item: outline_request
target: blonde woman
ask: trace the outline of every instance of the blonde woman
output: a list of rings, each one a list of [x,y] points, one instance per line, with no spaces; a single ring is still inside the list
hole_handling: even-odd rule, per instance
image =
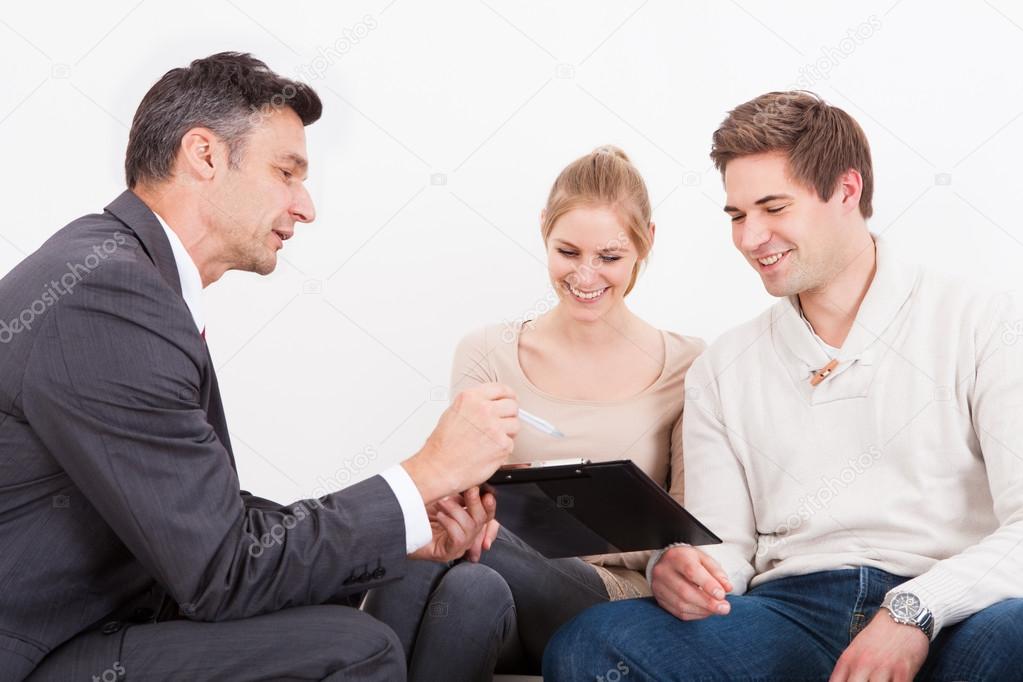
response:
[[[634,314],[625,302],[653,245],[655,231],[645,182],[623,151],[605,145],[569,164],[556,179],[541,217],[541,233],[547,250],[548,272],[559,304],[539,318],[512,326],[496,325],[470,334],[458,345],[453,366],[452,394],[478,383],[498,381],[514,389],[521,407],[553,422],[567,437],[559,440],[525,427],[518,434],[512,461],[582,457],[597,461],[629,458],[681,501],[683,465],[680,439],[684,376],[704,345],[700,340],[657,329]],[[503,528],[476,564],[468,560],[451,565],[412,561],[403,583],[370,594],[366,609],[394,628],[409,655],[409,680],[487,679],[497,666],[510,672],[538,672],[545,645],[558,627],[589,606],[602,602],[650,595],[644,572],[649,552],[568,559],[546,559]]]

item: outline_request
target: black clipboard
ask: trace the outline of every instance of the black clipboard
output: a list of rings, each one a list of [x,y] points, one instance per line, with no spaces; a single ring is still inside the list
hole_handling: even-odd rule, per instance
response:
[[[521,468],[502,468],[487,482],[497,498],[496,518],[503,526],[549,559],[659,549],[676,542],[698,545],[716,544],[722,541],[681,506],[660,486],[628,459],[607,462],[559,464],[552,462],[540,467],[525,465]]]

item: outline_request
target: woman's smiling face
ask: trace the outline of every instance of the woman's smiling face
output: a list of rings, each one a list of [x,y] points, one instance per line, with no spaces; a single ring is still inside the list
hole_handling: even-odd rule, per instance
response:
[[[617,213],[607,206],[573,208],[558,218],[547,239],[548,272],[555,290],[566,311],[574,319],[581,321],[593,321],[602,317],[611,309],[622,303],[639,256]]]

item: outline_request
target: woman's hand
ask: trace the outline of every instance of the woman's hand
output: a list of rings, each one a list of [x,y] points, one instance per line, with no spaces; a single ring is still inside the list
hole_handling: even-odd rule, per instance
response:
[[[471,547],[468,551],[465,558],[474,563],[478,563],[484,551],[488,551],[496,538],[501,526],[495,519],[492,519],[479,534]],[[489,495],[485,497],[493,497]]]
[[[491,493],[481,494],[478,487],[473,487],[461,494],[446,497],[427,507],[433,535],[429,543],[408,556],[415,559],[445,562],[461,558],[471,550],[476,552],[474,560],[479,561],[477,546],[488,549],[497,531],[491,527],[496,510],[496,500]]]

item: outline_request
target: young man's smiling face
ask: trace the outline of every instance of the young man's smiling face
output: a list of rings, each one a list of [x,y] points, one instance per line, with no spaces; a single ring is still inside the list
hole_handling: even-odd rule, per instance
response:
[[[782,297],[822,289],[848,264],[849,223],[859,198],[856,171],[848,171],[840,180],[828,201],[822,201],[816,191],[791,177],[786,155],[780,151],[738,157],[729,161],[724,174],[726,201],[725,211],[732,219],[733,243],[760,276],[767,291],[774,296]],[[851,185],[847,182],[849,174],[854,174]]]

